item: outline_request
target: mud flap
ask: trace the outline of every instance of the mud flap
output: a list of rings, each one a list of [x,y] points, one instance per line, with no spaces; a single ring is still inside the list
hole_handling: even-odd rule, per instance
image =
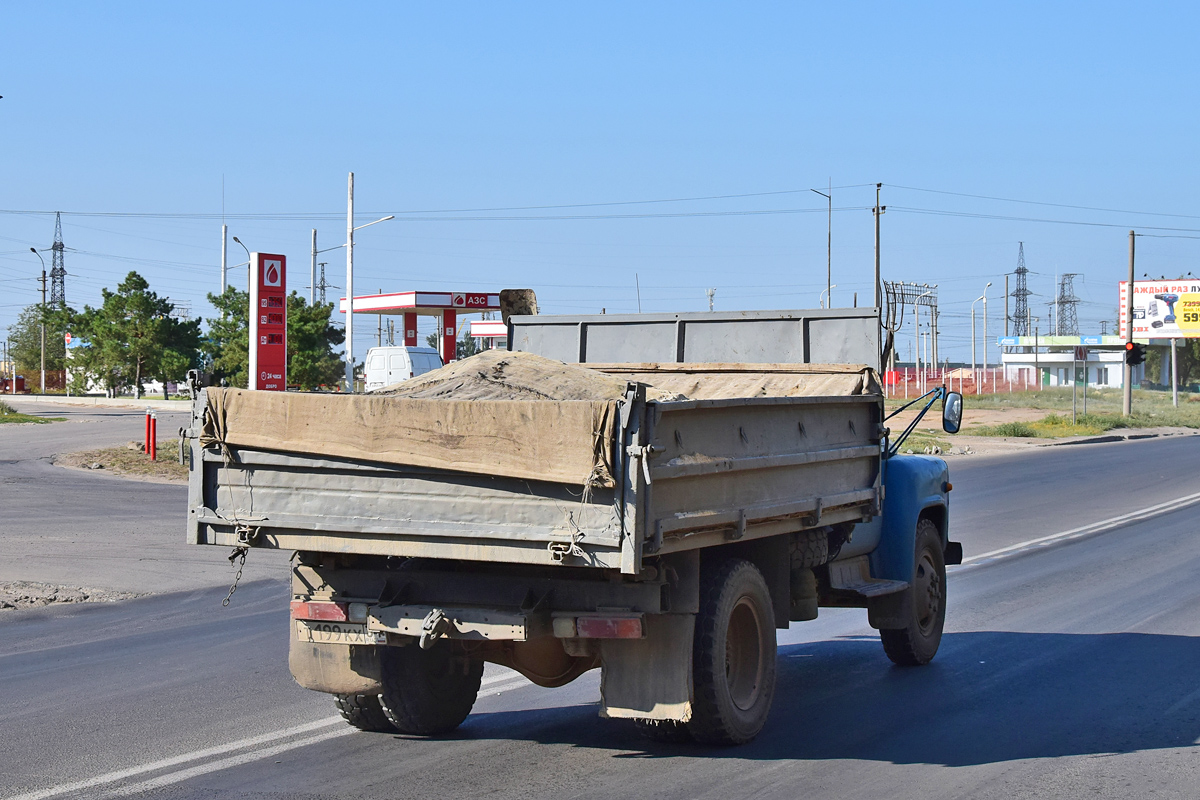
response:
[[[912,615],[912,590],[910,586],[902,591],[876,597],[871,597],[867,599],[868,617],[869,625],[875,629],[901,629],[907,627]]]
[[[376,646],[305,642],[293,637],[290,644],[289,659],[290,670],[297,683],[304,688],[335,694],[377,694],[382,691],[380,680],[380,663]]]
[[[646,638],[626,640],[619,639],[601,640],[602,667],[600,716],[604,717],[686,721],[691,718],[692,682],[692,655],[695,614],[666,614],[645,616]]]

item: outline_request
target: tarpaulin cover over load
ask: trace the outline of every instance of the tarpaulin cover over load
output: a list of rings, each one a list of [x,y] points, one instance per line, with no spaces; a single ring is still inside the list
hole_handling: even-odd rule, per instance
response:
[[[618,422],[618,404],[631,380],[648,383],[647,399],[662,401],[693,398],[810,394],[839,395],[860,394],[876,385],[870,371],[858,366],[820,365],[820,370],[773,365],[604,365],[616,375],[521,352],[489,351],[367,395],[268,392],[209,388],[201,444],[330,456],[572,484],[608,487],[615,486],[612,448]]]
[[[257,392],[235,389],[209,389],[202,444],[323,455],[582,485],[614,486],[611,447],[617,422],[617,404],[627,385],[623,380],[529,354],[491,351],[376,393],[361,395]]]

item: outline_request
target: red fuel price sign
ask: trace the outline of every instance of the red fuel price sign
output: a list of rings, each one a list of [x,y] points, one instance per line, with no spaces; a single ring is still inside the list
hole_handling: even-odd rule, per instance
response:
[[[278,254],[251,253],[252,272],[249,327],[250,342],[249,353],[249,388],[256,390],[285,391],[286,387],[287,346],[286,257]]]

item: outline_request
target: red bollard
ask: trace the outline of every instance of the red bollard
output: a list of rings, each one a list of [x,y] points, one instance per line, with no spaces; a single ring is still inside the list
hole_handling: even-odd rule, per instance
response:
[[[150,433],[149,440],[149,453],[151,461],[156,461],[157,449],[156,443],[157,435],[156,427],[157,423],[156,414],[151,413],[149,417]]]
[[[149,454],[150,450],[149,445],[151,433],[151,409],[147,408],[145,412],[144,439],[142,448],[144,453]]]

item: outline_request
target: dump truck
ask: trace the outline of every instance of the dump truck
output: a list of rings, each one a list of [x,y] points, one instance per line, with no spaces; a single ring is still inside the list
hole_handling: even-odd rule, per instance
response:
[[[232,559],[260,549],[293,551],[289,668],[299,685],[331,694],[346,721],[359,729],[434,736],[456,729],[472,711],[486,661],[508,667],[544,688],[560,686],[600,668],[601,716],[629,719],[649,738],[731,745],[754,739],[768,719],[776,684],[776,632],[831,607],[863,607],[889,658],[900,665],[925,665],[938,650],[946,608],[946,564],[961,562],[961,546],[949,539],[949,473],[941,458],[898,454],[904,435],[889,430],[878,379],[880,331],[874,308],[768,312],[509,317],[509,349],[486,352],[369,396],[197,388],[187,438],[190,472],[187,541],[232,549]],[[961,417],[961,396],[938,388],[921,399],[921,414],[941,399],[945,430],[955,432]]]

